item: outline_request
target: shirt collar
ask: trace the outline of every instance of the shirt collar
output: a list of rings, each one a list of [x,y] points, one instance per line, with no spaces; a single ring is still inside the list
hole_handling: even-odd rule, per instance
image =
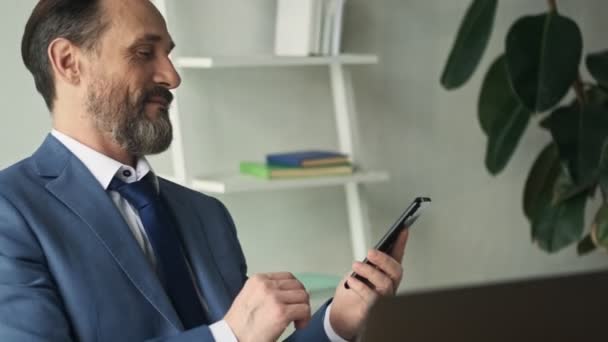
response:
[[[138,158],[135,168],[121,163],[87,146],[63,133],[53,129],[50,133],[57,139],[85,165],[105,190],[107,190],[110,183],[115,176],[127,183],[131,183],[140,180],[150,172],[157,192],[159,188],[157,178],[154,174],[152,169],[145,157]]]

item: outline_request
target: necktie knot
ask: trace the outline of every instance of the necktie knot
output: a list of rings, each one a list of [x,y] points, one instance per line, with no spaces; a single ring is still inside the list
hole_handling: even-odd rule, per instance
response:
[[[159,198],[158,194],[154,185],[147,175],[146,177],[138,181],[130,183],[127,183],[116,177],[114,177],[109,186],[108,189],[112,191],[116,191],[138,210],[139,210],[151,204]]]

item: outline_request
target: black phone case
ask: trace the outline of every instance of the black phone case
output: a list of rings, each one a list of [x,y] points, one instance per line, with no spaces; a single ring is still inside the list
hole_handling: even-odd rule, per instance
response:
[[[430,203],[431,199],[427,197],[417,197],[404,211],[400,217],[397,220],[389,229],[376,245],[374,248],[385,253],[390,253],[398,237],[402,231],[411,227],[420,215],[420,210],[424,204]],[[367,279],[353,272],[351,276],[361,281],[369,287],[374,289],[373,284]],[[363,262],[375,266],[374,264],[370,262],[365,258]],[[347,280],[344,284],[345,288],[350,289]]]

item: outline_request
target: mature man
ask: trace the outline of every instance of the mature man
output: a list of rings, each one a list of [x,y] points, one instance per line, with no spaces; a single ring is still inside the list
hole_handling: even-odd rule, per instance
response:
[[[297,329],[289,338],[294,341],[316,341],[350,339],[357,335],[371,305],[378,296],[393,294],[403,276],[400,265],[407,236],[403,234],[392,256],[375,252],[368,257],[378,268],[355,262],[353,270],[370,280],[370,287],[353,277],[344,277],[350,287],[338,286],[333,300],[311,317],[308,295],[302,285],[289,273],[256,274],[247,279],[246,265],[230,215],[220,202],[155,176],[144,156],[165,151],[173,140],[168,111],[172,98],[170,91],[181,81],[168,56],[174,45],[161,15],[148,0],[39,0],[25,28],[22,44],[22,57],[52,115],[53,129],[35,154],[0,173],[0,341],[235,341],[275,341],[292,321]]]

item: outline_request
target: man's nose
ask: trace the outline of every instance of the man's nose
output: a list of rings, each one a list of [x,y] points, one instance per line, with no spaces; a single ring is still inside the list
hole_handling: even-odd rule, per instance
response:
[[[164,57],[158,66],[156,71],[155,76],[154,82],[159,85],[165,86],[169,89],[173,89],[178,87],[181,83],[181,78],[169,57]]]

